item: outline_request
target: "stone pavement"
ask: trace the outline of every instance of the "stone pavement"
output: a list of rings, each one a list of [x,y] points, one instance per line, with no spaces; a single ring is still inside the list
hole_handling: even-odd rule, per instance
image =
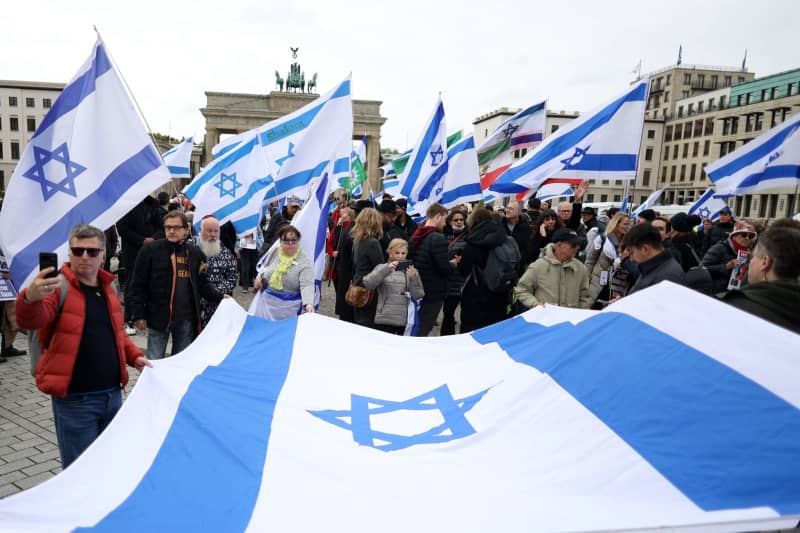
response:
[[[50,397],[38,391],[30,372],[30,361],[28,355],[9,358],[7,362],[0,364],[0,498],[25,490],[61,472],[60,460],[56,442]],[[334,302],[333,287],[324,282],[320,313],[334,317]],[[237,286],[234,297],[246,310],[252,299],[252,294],[243,293]],[[139,376],[136,370],[129,367],[130,380],[124,392],[129,393]],[[27,350],[27,341],[24,335],[19,334],[15,342],[15,347]],[[140,334],[132,337],[136,345],[144,349],[146,345],[146,335]],[[438,325],[432,333],[438,335]]]

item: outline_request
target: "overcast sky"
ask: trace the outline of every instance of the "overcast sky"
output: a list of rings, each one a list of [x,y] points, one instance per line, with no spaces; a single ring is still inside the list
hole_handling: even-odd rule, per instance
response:
[[[797,39],[800,3],[792,0],[642,2],[493,0],[488,2],[408,1],[212,1],[140,0],[136,2],[45,0],[6,10],[0,40],[0,79],[67,82],[89,55],[96,36],[91,27],[96,24],[154,131],[175,136],[204,136],[204,120],[198,109],[205,105],[205,90],[264,94],[274,89],[274,70],[285,76],[291,61],[289,47],[299,47],[298,60],[308,78],[317,71],[320,94],[352,72],[354,99],[382,100],[381,114],[386,118],[381,146],[402,149],[414,144],[435,102],[437,92],[442,91],[449,131],[469,126],[477,116],[503,106],[521,107],[548,97],[550,110],[590,110],[623,91],[634,77],[630,72],[641,58],[644,72],[673,64],[682,43],[684,64],[739,65],[747,47],[747,67],[759,76],[800,67]]]

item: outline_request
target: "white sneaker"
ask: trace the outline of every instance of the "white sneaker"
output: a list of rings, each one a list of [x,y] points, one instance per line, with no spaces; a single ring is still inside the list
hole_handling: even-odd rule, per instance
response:
[[[125,329],[126,334],[131,335],[136,335],[138,332],[138,330],[134,327],[126,324]]]

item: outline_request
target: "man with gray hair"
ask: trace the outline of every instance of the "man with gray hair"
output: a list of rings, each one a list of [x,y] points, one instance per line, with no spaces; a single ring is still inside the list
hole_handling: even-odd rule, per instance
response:
[[[232,295],[236,285],[238,272],[236,258],[227,247],[221,245],[220,236],[220,223],[213,215],[207,215],[201,219],[200,232],[196,239],[196,243],[207,259],[207,276],[209,284],[223,294]],[[204,328],[218,307],[218,302],[210,301],[202,297],[201,302],[201,321]]]
[[[17,319],[21,328],[38,330],[41,355],[35,369],[36,384],[41,391],[52,396],[55,427],[62,464],[64,469],[87,448],[112,420],[121,405],[122,391],[128,380],[126,364],[140,371],[151,364],[125,333],[122,309],[112,283],[114,275],[100,268],[104,261],[105,247],[105,232],[95,227],[82,224],[72,229],[69,240],[69,261],[63,264],[58,276],[48,277],[55,274],[53,266],[43,269],[20,294],[16,303]]]

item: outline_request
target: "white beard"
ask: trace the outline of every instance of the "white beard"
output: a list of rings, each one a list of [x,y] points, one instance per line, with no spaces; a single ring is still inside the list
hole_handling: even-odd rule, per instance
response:
[[[219,240],[211,241],[204,240],[202,237],[199,240],[199,245],[202,251],[208,258],[213,257],[219,254],[221,250],[221,245]]]

